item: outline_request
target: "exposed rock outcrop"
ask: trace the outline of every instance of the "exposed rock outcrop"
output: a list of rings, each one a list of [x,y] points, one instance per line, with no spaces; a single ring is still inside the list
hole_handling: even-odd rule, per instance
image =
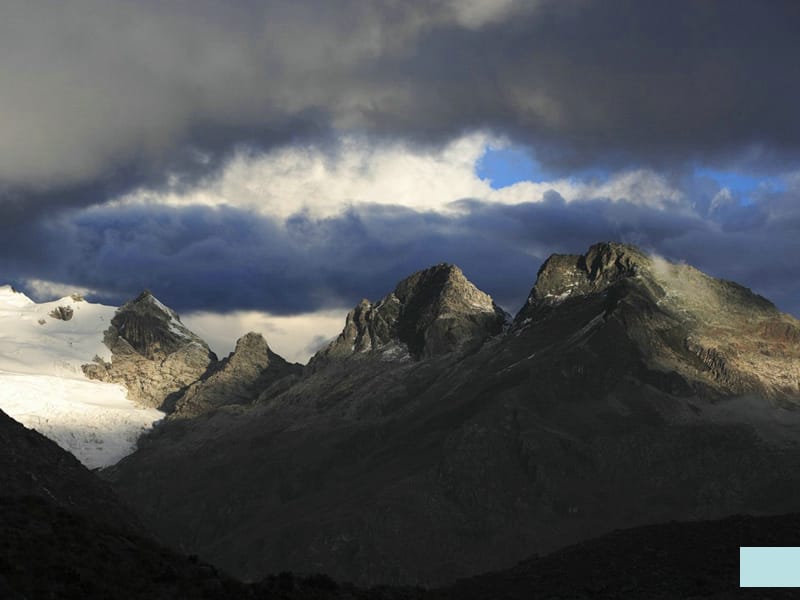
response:
[[[527,329],[539,337],[557,323],[586,311],[594,311],[581,335],[590,335],[603,322],[610,319],[617,322],[634,345],[653,381],[683,381],[686,392],[716,395],[756,394],[780,400],[800,397],[800,347],[791,341],[800,339],[800,323],[790,316],[781,314],[770,301],[735,283],[713,278],[688,265],[671,263],[661,258],[648,256],[634,246],[610,242],[593,245],[585,255],[552,255],[542,266],[527,302],[515,319],[511,332],[518,335]]]
[[[486,339],[502,332],[507,316],[488,295],[476,288],[455,265],[440,264],[414,274],[400,282],[393,292],[374,304],[365,299],[348,313],[344,329],[338,338],[312,358],[311,367],[318,366],[332,359],[345,358],[367,353],[391,359],[413,358],[417,360],[477,347]]]
[[[71,320],[74,314],[74,310],[69,306],[58,306],[52,310],[48,315],[57,320],[67,321]]]
[[[261,334],[250,332],[237,341],[234,352],[220,362],[209,376],[192,384],[176,402],[173,415],[179,417],[192,417],[221,406],[248,404],[257,399],[260,393],[273,383],[287,376],[298,375],[302,372],[302,365],[289,363],[271,350]]]
[[[84,373],[91,379],[123,384],[128,390],[129,397],[140,403],[157,408],[169,407],[188,386],[200,379],[217,359],[205,342],[181,323],[178,315],[155,298],[149,291],[145,291],[135,299],[125,304],[117,311],[104,335],[104,343],[112,352],[110,364],[96,357],[94,362],[83,366]]]
[[[603,290],[621,279],[635,277],[652,266],[652,260],[633,246],[611,242],[594,244],[585,255],[552,255],[543,263],[537,275],[537,280],[529,296],[526,306],[517,318],[525,318],[528,307],[554,304],[574,296],[583,296]]]

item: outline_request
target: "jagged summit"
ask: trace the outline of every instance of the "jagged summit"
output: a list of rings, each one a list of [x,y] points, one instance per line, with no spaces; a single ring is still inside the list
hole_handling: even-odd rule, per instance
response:
[[[260,333],[250,332],[238,339],[234,351],[214,367],[213,373],[191,385],[176,402],[173,417],[193,417],[221,406],[250,404],[272,383],[290,375],[298,375],[303,370],[300,365],[289,363],[282,357],[272,351],[266,340]]]
[[[215,355],[204,341],[181,323],[179,314],[160,302],[150,291],[146,290],[117,310],[104,334],[104,343],[112,352],[110,363],[96,357],[93,363],[83,365],[83,371],[91,379],[123,384],[127,388],[129,397],[141,403],[158,408],[171,404],[176,396],[183,393],[188,386],[198,380],[217,359]]]
[[[345,328],[338,338],[313,358],[313,364],[325,359],[350,356],[355,354],[379,352],[388,357],[410,356],[416,359],[432,357],[480,343],[488,337],[501,333],[507,315],[492,301],[491,297],[475,287],[456,265],[442,263],[413,274],[400,282],[393,292],[374,304],[364,298],[347,316]]]
[[[526,304],[515,319],[512,333],[533,342],[537,352],[560,353],[591,347],[601,355],[612,351],[622,356],[625,348],[648,369],[653,381],[665,377],[669,380],[667,387],[706,394],[737,395],[753,393],[766,397],[796,401],[800,393],[800,369],[796,366],[800,355],[800,323],[790,316],[780,313],[771,302],[736,283],[714,278],[686,264],[673,263],[656,256],[649,256],[634,246],[612,242],[592,245],[585,255],[552,255],[542,266]]]
[[[528,299],[528,304],[552,304],[563,300],[573,295],[584,295],[607,287],[620,279],[637,276],[641,271],[652,268],[652,260],[636,247],[615,242],[606,242],[592,245],[585,255],[551,255],[542,265],[537,274],[537,280]]]
[[[691,312],[699,310],[750,311],[778,314],[777,308],[768,300],[737,283],[714,278],[686,264],[670,262],[657,256],[650,256],[635,246],[616,242],[605,242],[592,245],[584,255],[551,255],[542,265],[537,274],[537,280],[516,320],[530,316],[532,310],[557,305],[568,299],[576,299],[607,291],[616,284],[635,284],[647,290],[655,302],[681,306]]]
[[[173,353],[188,342],[195,342],[205,346],[205,342],[181,323],[179,315],[156,298],[149,290],[145,290],[136,297],[119,308],[112,320],[112,324],[120,335],[140,354],[151,360],[159,353]]]

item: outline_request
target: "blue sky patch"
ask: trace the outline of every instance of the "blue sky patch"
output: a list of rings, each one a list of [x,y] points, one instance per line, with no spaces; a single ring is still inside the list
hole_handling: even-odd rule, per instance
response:
[[[530,153],[520,148],[511,146],[499,148],[488,146],[476,166],[476,175],[482,179],[490,179],[492,189],[500,189],[522,181],[541,181],[543,177],[542,169],[538,162],[533,159]]]
[[[760,176],[740,172],[726,171],[722,171],[704,167],[695,169],[694,173],[696,177],[708,177],[718,183],[721,188],[727,188],[739,197],[746,203],[751,200],[750,195],[757,190],[762,189],[766,191],[779,192],[786,190],[786,183],[779,178]]]

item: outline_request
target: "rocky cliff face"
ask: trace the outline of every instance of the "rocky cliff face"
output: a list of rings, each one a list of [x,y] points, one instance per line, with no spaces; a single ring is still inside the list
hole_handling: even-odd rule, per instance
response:
[[[448,264],[440,264],[414,274],[400,282],[393,292],[374,304],[364,299],[347,316],[344,330],[337,339],[313,358],[311,362],[312,368],[333,359],[352,357],[365,354],[380,355],[388,359],[412,358],[417,360],[475,348],[488,338],[502,332],[507,316],[492,300],[490,296],[479,290],[467,279],[458,267]]]
[[[652,260],[634,247],[617,243],[600,243],[591,247],[585,255],[552,255],[543,263],[537,275],[537,280],[524,307],[517,317],[517,321],[526,318],[529,313],[542,306],[549,306],[562,302],[571,297],[582,297],[601,292],[618,281],[628,278],[634,278],[647,272],[652,266]]]
[[[247,404],[255,401],[262,392],[275,382],[286,377],[300,375],[303,366],[290,363],[272,351],[261,334],[250,332],[237,341],[234,352],[220,362],[207,377],[192,384],[176,402],[173,417],[192,417],[222,406]]]
[[[123,384],[128,390],[129,397],[140,403],[157,408],[170,409],[176,398],[184,392],[187,387],[201,378],[212,364],[216,362],[216,357],[206,343],[182,324],[178,315],[159,301],[146,290],[135,299],[125,304],[117,311],[104,335],[104,343],[113,352],[110,364],[97,358],[91,363],[83,366],[84,373],[91,379]]]
[[[447,290],[469,291],[449,267],[439,266],[409,278],[378,304],[363,303],[352,312],[343,333],[293,385],[238,411],[217,411],[203,419],[172,421],[154,433],[140,449],[107,473],[116,487],[170,542],[192,550],[250,579],[270,570],[318,570],[361,583],[437,583],[513,564],[522,558],[622,527],[681,519],[705,519],[746,512],[787,512],[800,509],[800,424],[798,376],[800,325],[742,286],[711,278],[686,265],[672,264],[622,244],[596,244],[584,255],[553,257],[543,265],[529,299],[505,335],[491,335],[502,327],[500,316],[485,296],[454,298]],[[385,356],[398,347],[408,354],[400,360]],[[188,490],[196,502],[184,502]]]

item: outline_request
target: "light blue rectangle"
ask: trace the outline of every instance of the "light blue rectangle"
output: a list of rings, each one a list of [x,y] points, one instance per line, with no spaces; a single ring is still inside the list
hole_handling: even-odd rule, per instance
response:
[[[800,587],[800,547],[740,547],[740,587]]]

